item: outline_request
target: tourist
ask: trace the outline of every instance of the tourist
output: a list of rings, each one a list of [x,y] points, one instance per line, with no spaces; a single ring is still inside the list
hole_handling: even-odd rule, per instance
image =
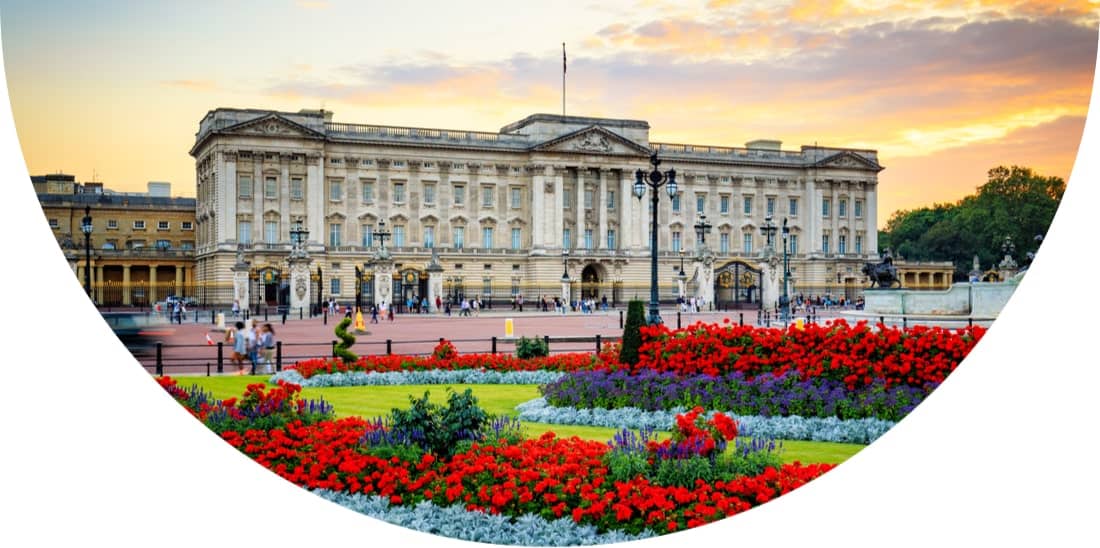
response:
[[[276,346],[273,327],[270,323],[265,323],[261,328],[259,342],[261,356],[264,367],[264,372],[269,374],[273,372],[273,360]]]
[[[234,300],[233,304],[231,309],[233,318],[235,319],[239,316],[240,312],[240,305],[239,300]]]
[[[441,298],[438,294],[435,298],[435,310],[438,311],[442,308],[442,302]]]
[[[464,299],[460,305],[460,317],[467,316],[469,311],[469,301]]]
[[[518,311],[521,312],[523,311],[523,298],[522,294],[517,294],[516,299],[516,300],[518,307]]]
[[[390,303],[385,305],[386,313],[387,311],[387,316],[389,321],[392,322],[394,321],[394,312],[393,308],[392,303]]]
[[[475,317],[479,316],[480,306],[481,306],[480,299],[475,297],[472,301],[471,306],[473,313]]]
[[[238,376],[246,374],[246,369],[244,365],[244,360],[247,354],[247,341],[244,335],[245,329],[245,323],[241,321],[237,321],[226,333],[226,341],[231,343],[233,346],[231,361],[239,366]]]
[[[379,323],[378,318],[378,306],[372,305],[370,309],[371,317],[371,323],[375,324]]]

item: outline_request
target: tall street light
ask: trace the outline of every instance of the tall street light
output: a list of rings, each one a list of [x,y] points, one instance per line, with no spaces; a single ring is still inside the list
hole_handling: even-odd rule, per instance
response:
[[[87,295],[91,299],[92,295],[91,290],[91,268],[90,237],[93,230],[92,219],[90,212],[90,206],[85,206],[85,215],[82,220],[81,229],[84,235],[84,239],[86,258],[85,278],[84,283]]]
[[[694,226],[697,237],[697,247],[701,249],[705,244],[705,236],[711,231],[712,225],[706,221],[706,216],[704,213],[700,213],[698,222]]]
[[[640,169],[635,172],[634,194],[639,200],[643,198],[648,187],[652,190],[651,203],[652,218],[651,223],[651,284],[649,314],[647,322],[650,326],[662,323],[659,313],[657,262],[658,254],[658,219],[659,189],[664,185],[671,200],[677,193],[677,184],[675,178],[675,170],[671,169],[663,173],[658,168],[661,162],[655,151],[650,158],[650,163],[653,167],[649,174]]]
[[[380,219],[378,224],[378,228],[373,234],[374,237],[380,240],[381,248],[380,255],[385,256],[385,243],[386,239],[390,238],[391,233],[385,227],[385,223],[384,219]]]
[[[781,307],[782,319],[785,325],[789,322],[790,316],[790,301],[788,293],[788,282],[790,274],[789,263],[788,242],[790,231],[788,224],[788,219],[784,217],[781,230],[783,242],[783,258],[784,266],[783,291],[780,303]]]

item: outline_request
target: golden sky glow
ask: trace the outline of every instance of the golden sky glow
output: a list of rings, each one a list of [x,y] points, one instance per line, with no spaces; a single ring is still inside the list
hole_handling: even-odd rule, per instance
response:
[[[590,3],[458,3],[325,1],[156,3],[25,2],[0,0],[0,28],[12,106],[28,170],[34,175],[62,171],[121,190],[144,190],[147,181],[172,181],[174,194],[194,195],[194,164],[188,153],[200,118],[217,106],[294,110],[322,107],[335,112],[335,121],[492,131],[534,112],[561,112],[561,41],[569,43],[568,113],[649,120],[653,141],[736,146],[757,138],[780,139],[788,150],[815,143],[877,149],[886,168],[880,175],[879,224],[896,210],[958,199],[983,183],[989,167],[1016,163],[1068,179],[1087,113],[1097,49],[1097,2],[973,0],[963,2],[887,0],[692,1],[643,0]]]

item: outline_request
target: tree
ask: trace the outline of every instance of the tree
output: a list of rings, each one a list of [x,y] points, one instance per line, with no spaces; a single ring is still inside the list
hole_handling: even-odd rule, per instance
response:
[[[619,359],[620,363],[635,365],[638,361],[638,350],[642,343],[640,328],[646,324],[644,304],[641,300],[631,300],[628,305],[627,315],[625,323]]]

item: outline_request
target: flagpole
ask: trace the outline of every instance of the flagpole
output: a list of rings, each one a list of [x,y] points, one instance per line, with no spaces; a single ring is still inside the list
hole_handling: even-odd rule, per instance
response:
[[[563,41],[562,45],[563,51],[563,64],[562,87],[562,112],[563,118],[566,114],[566,71],[566,57],[565,44]]]

